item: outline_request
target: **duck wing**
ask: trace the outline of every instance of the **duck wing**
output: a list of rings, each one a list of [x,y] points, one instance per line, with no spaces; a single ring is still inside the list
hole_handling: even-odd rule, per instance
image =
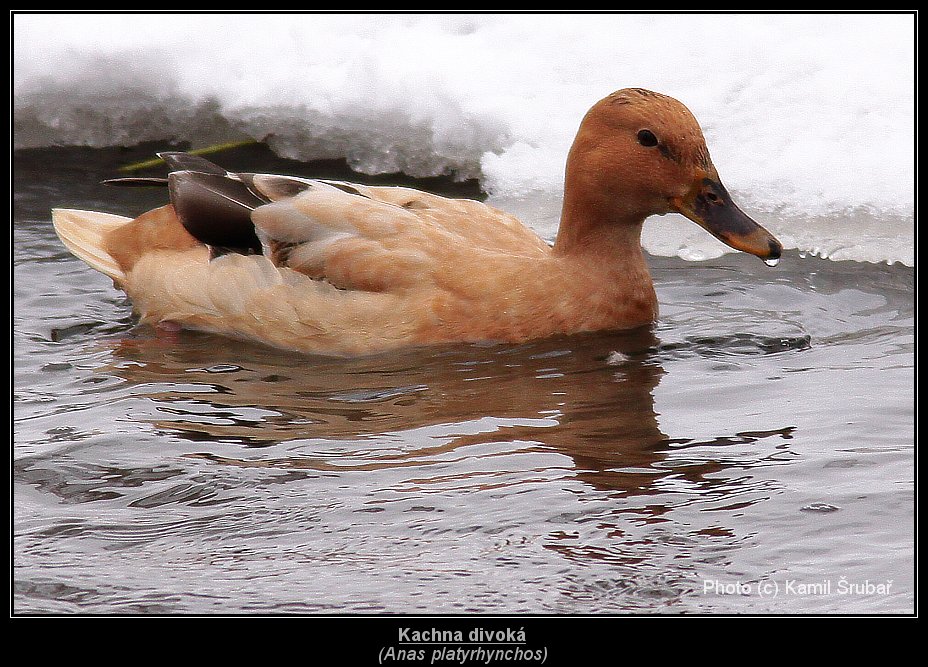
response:
[[[276,266],[288,268],[315,279],[321,279],[341,289],[382,292],[420,285],[439,284],[454,291],[453,284],[466,280],[487,255],[543,255],[550,247],[514,217],[478,201],[447,198],[404,187],[367,186],[335,180],[309,179],[282,175],[230,172],[199,156],[181,152],[159,153],[171,171],[166,179],[130,178],[106,181],[114,185],[166,185],[179,222],[195,239],[210,247],[212,258],[226,253],[263,254]]]
[[[490,256],[546,255],[549,246],[516,219],[478,201],[446,198],[407,188],[393,187],[372,187],[337,181],[306,181],[276,176],[250,175],[250,187],[272,202],[253,210],[251,217],[274,262],[343,289],[379,292],[432,285],[455,293],[460,282],[468,282]]]
[[[103,181],[107,185],[128,186],[167,186],[171,202],[182,225],[193,237],[211,248],[213,256],[234,252],[245,254],[261,254],[262,247],[250,218],[251,211],[269,201],[250,189],[239,175],[228,171],[202,157],[183,152],[162,152],[157,155],[168,165],[170,172],[167,178],[122,178]]]

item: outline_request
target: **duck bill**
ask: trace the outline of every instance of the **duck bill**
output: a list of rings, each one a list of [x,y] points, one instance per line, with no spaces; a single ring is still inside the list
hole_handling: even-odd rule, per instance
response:
[[[671,198],[670,202],[673,208],[698,224],[725,244],[737,250],[749,253],[767,260],[778,259],[782,252],[782,245],[776,238],[735,205],[726,189],[717,178],[706,177],[699,180],[691,190],[682,197]]]

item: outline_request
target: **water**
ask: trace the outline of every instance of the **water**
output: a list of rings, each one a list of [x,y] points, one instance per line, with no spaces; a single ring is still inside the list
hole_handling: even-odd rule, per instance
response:
[[[798,15],[273,15],[17,14],[13,15],[13,145],[13,611],[19,613],[682,613],[911,613],[914,609],[914,106],[914,16],[870,14]],[[217,160],[231,169],[392,182],[404,171],[403,182],[454,196],[483,196],[524,218],[549,239],[556,228],[565,156],[582,114],[598,98],[627,85],[673,94],[691,108],[701,123],[715,164],[735,199],[783,242],[786,252],[776,268],[734,253],[680,215],[653,218],[644,233],[663,314],[651,330],[560,338],[523,345],[458,345],[347,360],[302,357],[202,334],[136,327],[124,296],[65,250],[50,227],[51,207],[85,208],[129,215],[163,203],[161,191],[102,188],[97,183],[158,150],[249,139],[269,144],[225,153]]]
[[[643,612],[774,613],[911,613],[914,608],[914,269],[903,265],[825,259],[789,250],[775,269],[750,256],[730,254],[704,261],[650,257],[662,314],[652,329],[565,337],[519,345],[464,345],[419,349],[355,359],[303,357],[194,332],[165,332],[134,325],[125,297],[60,246],[49,222],[52,205],[132,213],[160,203],[164,192],[102,188],[96,182],[152,150],[46,148],[17,152],[14,160],[13,335],[13,611],[19,613],[509,613],[570,614]],[[261,151],[228,156],[229,167],[275,169],[281,162]],[[545,200],[528,195],[520,206],[553,215]],[[428,183],[458,194],[475,186],[446,180]],[[319,171],[320,165],[286,164],[286,172]]]

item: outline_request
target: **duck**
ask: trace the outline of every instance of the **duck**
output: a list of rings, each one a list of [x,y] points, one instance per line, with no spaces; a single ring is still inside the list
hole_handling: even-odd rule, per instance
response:
[[[643,223],[651,216],[679,212],[730,247],[771,261],[781,257],[782,244],[734,203],[714,167],[699,123],[683,103],[668,95],[641,88],[623,88],[596,102],[584,116],[566,159],[561,215],[554,243],[547,242],[516,217],[480,201],[445,197],[406,187],[380,186],[273,174],[232,172],[189,152],[159,152],[169,171],[166,178],[124,178],[105,181],[112,185],[167,186],[168,203],[134,218],[103,212],[58,208],[52,210],[52,223],[61,241],[74,255],[113,280],[114,286],[127,294],[140,323],[204,331],[306,354],[353,356],[432,344],[478,342],[519,343],[552,336],[604,330],[617,331],[652,325],[659,315],[658,302],[640,239]]]

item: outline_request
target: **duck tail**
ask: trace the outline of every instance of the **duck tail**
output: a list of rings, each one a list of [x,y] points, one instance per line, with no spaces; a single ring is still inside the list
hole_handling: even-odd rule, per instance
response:
[[[65,246],[76,256],[93,268],[103,273],[116,281],[123,281],[125,274],[117,261],[106,249],[105,240],[111,232],[132,221],[131,218],[105,213],[71,209],[52,209],[52,220],[55,231]]]

